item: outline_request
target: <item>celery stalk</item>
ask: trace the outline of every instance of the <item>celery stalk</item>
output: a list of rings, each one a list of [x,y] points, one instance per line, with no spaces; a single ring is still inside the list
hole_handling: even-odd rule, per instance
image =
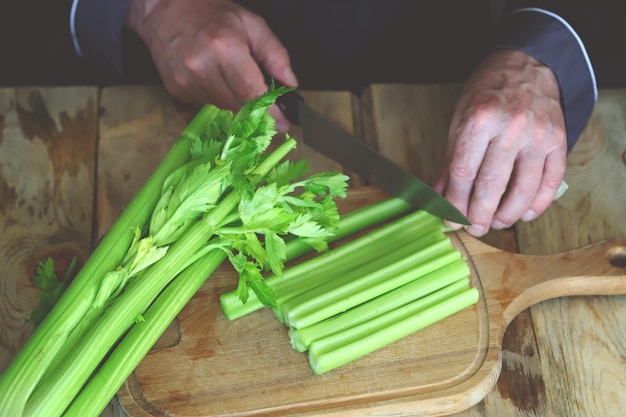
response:
[[[323,285],[289,300],[282,305],[282,312],[288,325],[295,328],[306,327],[339,313],[402,285],[448,264],[459,258],[460,254],[452,245],[449,239],[445,239],[404,259],[374,271],[357,279],[338,277],[336,281]]]
[[[115,223],[102,239],[56,305],[18,353],[4,373],[0,377],[0,416],[12,417],[21,415],[28,398],[56,355],[64,345],[69,334],[92,304],[101,278],[107,272],[115,269],[125,255],[133,237],[133,227],[146,225],[156,204],[164,181],[174,171],[190,159],[189,149],[192,138],[196,132],[212,115],[200,112],[173,145],[161,163],[131,201]]]
[[[391,245],[379,250],[378,256],[366,257],[364,262],[361,257],[357,258],[360,264],[347,269],[343,267],[344,262],[329,265],[324,272],[299,275],[289,281],[290,287],[290,292],[276,291],[278,309],[274,308],[274,312],[281,322],[286,323],[284,315],[283,306],[294,298],[308,299],[317,292],[332,291],[344,283],[356,280],[369,275],[373,272],[400,262],[437,243],[446,239],[444,233],[439,229],[435,229],[416,239],[410,234],[396,240],[401,246]]]
[[[363,259],[372,260],[383,250],[391,250],[397,245],[403,245],[434,228],[443,229],[441,220],[424,211],[415,211],[327,252],[296,265],[290,267],[285,270],[282,277],[270,276],[265,281],[276,293],[278,298],[282,298],[282,294],[289,293],[303,286],[302,281],[311,280],[311,275],[316,277],[313,281],[326,274],[336,274],[337,269],[347,270],[352,269],[363,263]],[[364,229],[384,216],[380,213],[390,209],[389,218],[397,215],[397,209],[403,210],[406,203],[397,199],[392,199],[390,204],[376,203],[347,216],[345,220],[357,225],[345,228],[351,231]],[[253,293],[249,292],[249,297],[244,304],[234,290],[221,295],[220,300],[222,311],[229,320],[237,319],[258,310],[264,306]],[[342,231],[344,227],[340,219],[339,230],[342,237],[350,233]]]
[[[65,417],[81,417],[89,415],[96,415],[102,411],[165,330],[204,283],[212,272],[224,261],[226,254],[219,250],[214,250],[193,264],[172,281],[158,297],[143,316],[145,321],[135,324],[129,332],[122,340],[104,364],[96,372],[63,415]]]
[[[239,198],[237,193],[231,192],[210,213],[188,230],[173,244],[160,262],[151,266],[140,276],[128,283],[126,289],[119,297],[89,329],[74,350],[61,361],[53,371],[64,376],[62,380],[47,379],[42,381],[33,392],[26,405],[27,415],[51,417],[60,415],[67,405],[67,398],[73,398],[80,391],[81,387],[118,339],[120,335],[127,331],[148,306],[174,277],[186,267],[190,256],[202,248],[222,221],[227,216],[236,208]],[[290,138],[269,155],[255,170],[255,175],[260,179],[295,147],[296,141]]]
[[[295,349],[301,352],[307,350],[312,342],[355,326],[409,303],[420,299],[424,309],[446,299],[460,290],[469,289],[469,268],[464,259],[458,259],[450,264],[432,272],[380,296],[335,316],[319,322],[310,326],[299,329],[290,328],[289,334],[292,345]],[[425,297],[432,293],[438,295],[433,297]]]
[[[406,305],[376,318],[344,331],[313,342],[310,347],[308,355],[311,368],[316,375],[324,373],[355,360],[405,337],[456,313],[476,303],[478,299],[478,290],[474,288],[470,289],[444,300],[425,310],[421,310],[420,300]]]
[[[333,242],[389,220],[399,215],[404,214],[413,209],[413,206],[404,200],[397,198],[390,198],[385,200],[354,210],[341,216],[337,230],[334,235],[326,240],[330,243]],[[291,260],[310,252],[314,249],[305,241],[301,239],[295,239],[287,243],[286,260]]]

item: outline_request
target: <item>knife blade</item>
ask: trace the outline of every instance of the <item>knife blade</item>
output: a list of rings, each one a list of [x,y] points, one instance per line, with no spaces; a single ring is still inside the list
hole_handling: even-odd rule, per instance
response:
[[[452,204],[441,195],[416,177],[378,151],[344,129],[333,121],[308,106],[300,95],[292,90],[278,98],[277,105],[292,124],[301,126],[303,134],[303,141],[310,147],[334,160],[338,163],[392,194],[403,199],[415,207],[426,211],[442,219],[465,225],[471,224],[467,218]]]

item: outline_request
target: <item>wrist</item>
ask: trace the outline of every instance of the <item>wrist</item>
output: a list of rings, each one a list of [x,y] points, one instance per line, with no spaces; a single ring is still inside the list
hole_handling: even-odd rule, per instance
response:
[[[532,82],[539,91],[548,96],[558,99],[560,95],[560,90],[557,78],[551,68],[550,68],[531,55],[523,51],[510,48],[502,48],[494,51],[488,55],[484,62],[486,70],[489,73],[495,78],[499,79],[503,86],[523,85]]]

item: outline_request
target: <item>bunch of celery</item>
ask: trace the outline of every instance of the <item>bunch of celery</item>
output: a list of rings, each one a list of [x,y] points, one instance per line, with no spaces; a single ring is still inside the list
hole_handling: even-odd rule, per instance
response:
[[[468,265],[446,234],[443,221],[421,210],[405,214],[408,206],[394,198],[346,215],[339,223],[337,238],[402,213],[402,216],[331,250],[286,269],[281,277],[267,277],[266,282],[273,288],[276,298],[275,315],[288,327],[292,346],[300,352],[308,351],[309,364],[316,375],[324,373],[372,352],[475,304],[478,298],[478,291],[470,286]],[[228,319],[239,318],[262,307],[262,303],[251,296],[245,303],[236,291],[221,295],[221,307]]]
[[[288,89],[271,87],[266,94],[245,104],[236,115],[212,106],[205,106],[188,126],[157,168],[96,248],[62,296],[0,378],[0,417],[36,416],[97,416],[174,318],[210,275],[225,259],[229,259],[239,274],[238,292],[243,300],[250,289],[261,302],[276,308],[274,292],[262,279],[266,270],[280,277],[286,255],[285,236],[297,236],[301,243],[322,251],[339,218],[333,198],[345,195],[347,177],[337,173],[321,173],[302,178],[307,170],[306,163],[283,161],[296,142],[290,137],[270,151],[269,146],[276,133],[274,120],[266,110]]]

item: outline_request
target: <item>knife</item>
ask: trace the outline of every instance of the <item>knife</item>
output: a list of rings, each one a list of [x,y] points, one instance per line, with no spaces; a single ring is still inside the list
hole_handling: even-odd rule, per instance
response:
[[[327,156],[386,191],[408,202],[416,208],[424,210],[442,219],[461,224],[470,225],[469,220],[452,204],[441,195],[410,173],[378,151],[347,131],[331,120],[311,108],[297,92],[290,91],[278,97],[277,104],[289,122],[302,128],[304,142],[313,149]]]

